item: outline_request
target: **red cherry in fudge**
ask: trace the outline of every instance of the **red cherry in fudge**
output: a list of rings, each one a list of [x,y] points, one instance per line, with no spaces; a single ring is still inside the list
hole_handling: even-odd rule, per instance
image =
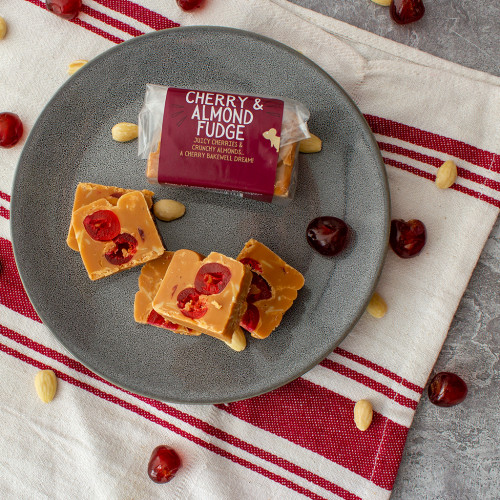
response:
[[[160,327],[170,330],[177,330],[179,326],[178,324],[171,322],[167,320],[162,316],[154,310],[151,310],[146,321],[149,324]]]
[[[208,295],[217,294],[223,291],[231,279],[231,272],[229,268],[219,263],[209,263],[202,266],[199,270],[195,278],[194,285],[197,292],[201,294]]]
[[[436,405],[442,407],[448,407],[456,405],[462,402],[466,398],[468,391],[467,385],[458,375],[448,372],[440,372],[433,377],[428,388],[428,395],[431,402]]]
[[[203,0],[176,0],[179,7],[184,10],[187,11],[200,7],[203,2]]]
[[[408,24],[416,21],[422,18],[425,12],[425,9],[422,0],[392,0],[390,7],[390,16],[397,24]]]
[[[168,446],[160,445],[153,450],[148,466],[148,474],[152,481],[159,483],[165,483],[170,481],[175,475],[181,465],[181,461],[175,450]]]
[[[47,11],[48,10],[61,17],[69,20],[75,18],[79,13],[82,7],[82,0],[46,0]]]
[[[260,263],[256,260],[252,258],[246,257],[247,258],[242,258],[240,261],[242,264],[250,266],[253,270],[261,273],[262,271],[262,267]]]
[[[401,258],[409,258],[417,256],[423,248],[426,242],[426,230],[424,225],[420,220],[413,219],[406,222],[403,220],[391,220],[390,240],[389,238],[390,245],[394,252]]]
[[[306,233],[307,241],[312,248],[324,256],[333,256],[338,254],[346,248],[350,240],[351,234],[351,229],[344,221],[338,218],[330,216],[322,216],[314,219],[309,223]]]
[[[121,227],[120,222],[116,214],[109,210],[99,210],[83,218],[83,224],[87,232],[91,238],[97,241],[108,241],[112,240],[120,234]]]
[[[265,300],[271,298],[272,294],[270,286],[266,280],[263,277],[252,271],[252,279],[251,283],[250,290],[247,296],[247,302],[252,303],[261,300]]]
[[[194,319],[198,319],[204,316],[207,312],[208,308],[204,299],[200,297],[200,293],[194,288],[187,288],[178,293],[177,299],[177,306],[180,310],[183,315],[190,318]]]
[[[121,233],[113,239],[115,246],[105,253],[105,257],[111,264],[120,265],[127,263],[131,260],[137,251],[138,242],[135,237],[127,233]]]
[[[240,325],[247,330],[251,332],[256,329],[260,318],[260,313],[256,306],[250,303],[247,303],[247,308],[240,322]]]
[[[0,113],[0,147],[9,148],[15,145],[19,141],[22,136],[23,132],[23,125],[18,115],[8,112]]]

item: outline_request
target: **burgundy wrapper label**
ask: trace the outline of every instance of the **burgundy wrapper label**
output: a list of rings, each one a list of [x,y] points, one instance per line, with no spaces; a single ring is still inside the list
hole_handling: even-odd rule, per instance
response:
[[[236,94],[169,88],[166,96],[162,130],[158,174],[158,183],[210,188],[256,194],[269,201],[273,197],[284,104],[282,100]]]

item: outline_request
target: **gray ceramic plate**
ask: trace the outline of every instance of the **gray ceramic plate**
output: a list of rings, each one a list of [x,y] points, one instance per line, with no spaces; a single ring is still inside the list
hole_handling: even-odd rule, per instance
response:
[[[386,175],[378,147],[362,115],[344,91],[324,71],[302,55],[281,44],[252,33],[217,27],[195,27],[164,30],[128,41],[95,58],[66,82],[45,108],[27,139],[15,178],[12,206],[12,231],[16,261],[29,297],[44,323],[77,359],[107,380],[136,393],[171,402],[196,403],[227,402],[252,397],[285,384],[312,368],[332,351],[349,332],[363,312],[379,276],[387,246],[389,221],[389,199]],[[135,268],[95,282],[89,281],[78,253],[69,249],[65,242],[76,184],[81,181],[139,189],[152,188],[145,180],[145,161],[137,158],[137,143],[118,143],[111,140],[110,128],[120,121],[136,122],[147,83],[289,97],[304,102],[311,111],[310,130],[325,140],[322,153],[300,157],[299,186],[294,200],[287,208],[214,193],[155,186],[156,198],[176,198],[187,206],[186,216],[176,221],[158,225],[168,249],[190,248],[206,255],[213,250],[235,257],[248,239],[257,238],[305,275],[305,286],[277,330],[266,340],[249,339],[246,351],[235,353],[224,344],[208,336],[188,337],[133,322],[133,304],[140,268]],[[355,240],[348,253],[331,260],[314,253],[305,240],[307,222],[319,215],[334,215],[347,221],[355,231]]]

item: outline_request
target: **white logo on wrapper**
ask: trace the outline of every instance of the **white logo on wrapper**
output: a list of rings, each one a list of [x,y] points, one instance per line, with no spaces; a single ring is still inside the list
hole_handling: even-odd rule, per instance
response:
[[[264,132],[263,135],[264,138],[269,140],[271,144],[271,147],[275,147],[277,152],[279,152],[280,141],[280,137],[278,135],[277,137],[277,132],[275,128],[271,128],[270,130]]]

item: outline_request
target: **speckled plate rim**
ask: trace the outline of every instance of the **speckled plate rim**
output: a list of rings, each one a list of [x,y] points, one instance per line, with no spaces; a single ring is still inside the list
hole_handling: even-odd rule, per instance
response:
[[[78,71],[86,71],[113,52],[119,54],[123,47],[134,44],[139,39],[156,37],[165,32],[226,32],[244,36],[276,47],[291,54],[295,57],[301,59],[328,80],[351,106],[351,110],[358,120],[360,127],[376,158],[383,187],[383,203],[385,208],[384,245],[375,264],[377,271],[373,277],[369,293],[361,303],[357,313],[352,316],[352,320],[342,334],[324,350],[317,353],[316,357],[307,365],[274,382],[267,385],[258,391],[248,392],[242,391],[241,396],[229,398],[211,399],[185,400],[181,398],[159,398],[157,394],[150,393],[146,390],[140,391],[113,380],[99,367],[88,361],[75,357],[84,366],[103,379],[125,390],[132,391],[142,396],[175,404],[222,404],[251,398],[270,392],[295,380],[316,366],[332,352],[349,334],[364,313],[379,280],[387,252],[389,239],[390,219],[390,190],[385,165],[376,140],[365,118],[351,97],[329,74],[313,61],[291,47],[276,40],[257,33],[235,28],[210,26],[198,26],[178,27],[146,34],[123,42],[99,54]],[[64,339],[55,329],[51,328],[50,311],[46,315],[31,297],[29,283],[23,271],[22,260],[16,243],[18,232],[16,224],[16,213],[21,205],[16,194],[18,182],[25,152],[31,145],[32,137],[44,114],[50,112],[54,102],[65,92],[66,86],[70,84],[69,80],[59,87],[41,111],[26,140],[17,165],[13,181],[10,226],[14,256],[20,277],[26,293],[42,322],[65,348],[74,355]]]

